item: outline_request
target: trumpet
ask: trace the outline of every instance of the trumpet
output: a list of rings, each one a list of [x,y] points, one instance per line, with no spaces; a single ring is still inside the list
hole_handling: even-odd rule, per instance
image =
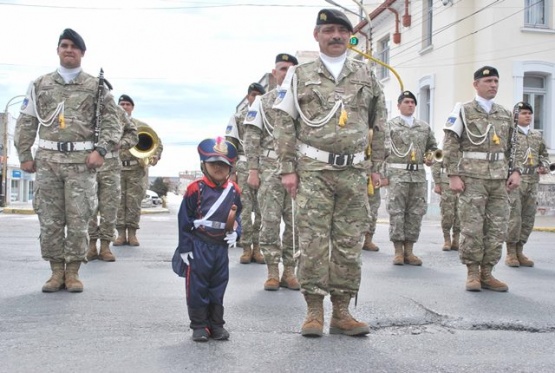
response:
[[[434,151],[427,151],[424,155],[424,157],[426,161],[430,161],[433,160],[437,162],[441,162],[443,159],[443,152],[441,149],[437,149]]]
[[[548,166],[548,168],[551,173],[555,172],[555,163],[550,163]]]
[[[141,162],[144,166],[148,166],[151,162],[151,158],[158,148],[160,144],[160,140],[156,133],[152,128],[144,126],[139,126],[138,131],[138,143],[132,148],[129,151],[134,157],[139,158]]]

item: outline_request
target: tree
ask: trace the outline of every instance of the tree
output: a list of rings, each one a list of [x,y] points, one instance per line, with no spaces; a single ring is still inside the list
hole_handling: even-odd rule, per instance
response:
[[[166,196],[169,189],[169,186],[164,182],[163,178],[159,177],[154,180],[154,181],[150,186],[150,190],[151,190],[157,193],[160,197],[165,196]]]

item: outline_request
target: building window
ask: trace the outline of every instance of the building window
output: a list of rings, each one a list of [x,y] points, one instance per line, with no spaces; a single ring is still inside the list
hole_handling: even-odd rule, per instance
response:
[[[422,49],[432,46],[433,17],[433,0],[423,0],[423,11],[422,18],[423,20],[422,25],[423,29],[422,30]]]
[[[389,36],[382,39],[378,42],[378,59],[389,66],[390,43],[390,39]],[[389,77],[389,69],[384,66],[378,64],[377,75],[378,79],[384,79]]]
[[[531,74],[525,74],[524,79],[523,96],[523,100],[531,104],[534,110],[534,117],[533,128],[543,132],[545,128],[545,106],[547,90],[546,91],[545,77]]]
[[[525,0],[525,7],[524,11],[525,21],[525,27],[540,28],[548,28],[547,9],[547,0]]]
[[[430,94],[430,86],[425,86],[420,88],[419,96],[418,101],[419,114],[419,118],[429,124],[430,124],[431,113]]]

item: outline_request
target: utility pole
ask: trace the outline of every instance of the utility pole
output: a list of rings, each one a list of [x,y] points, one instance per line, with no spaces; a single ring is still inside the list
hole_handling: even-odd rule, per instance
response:
[[[11,98],[7,103],[5,107],[3,118],[3,136],[2,147],[3,151],[2,166],[2,194],[0,195],[1,199],[2,206],[5,207],[9,205],[10,198],[7,194],[7,173],[8,151],[9,150],[8,143],[9,116],[8,109],[14,100],[25,97],[25,95],[18,95]]]

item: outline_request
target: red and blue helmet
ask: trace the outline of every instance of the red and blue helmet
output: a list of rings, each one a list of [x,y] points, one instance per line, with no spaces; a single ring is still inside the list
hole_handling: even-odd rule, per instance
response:
[[[197,149],[202,162],[216,162],[220,161],[225,163],[231,166],[236,161],[237,157],[237,149],[232,143],[228,141],[223,137],[218,137],[214,139],[205,139],[199,144]]]

